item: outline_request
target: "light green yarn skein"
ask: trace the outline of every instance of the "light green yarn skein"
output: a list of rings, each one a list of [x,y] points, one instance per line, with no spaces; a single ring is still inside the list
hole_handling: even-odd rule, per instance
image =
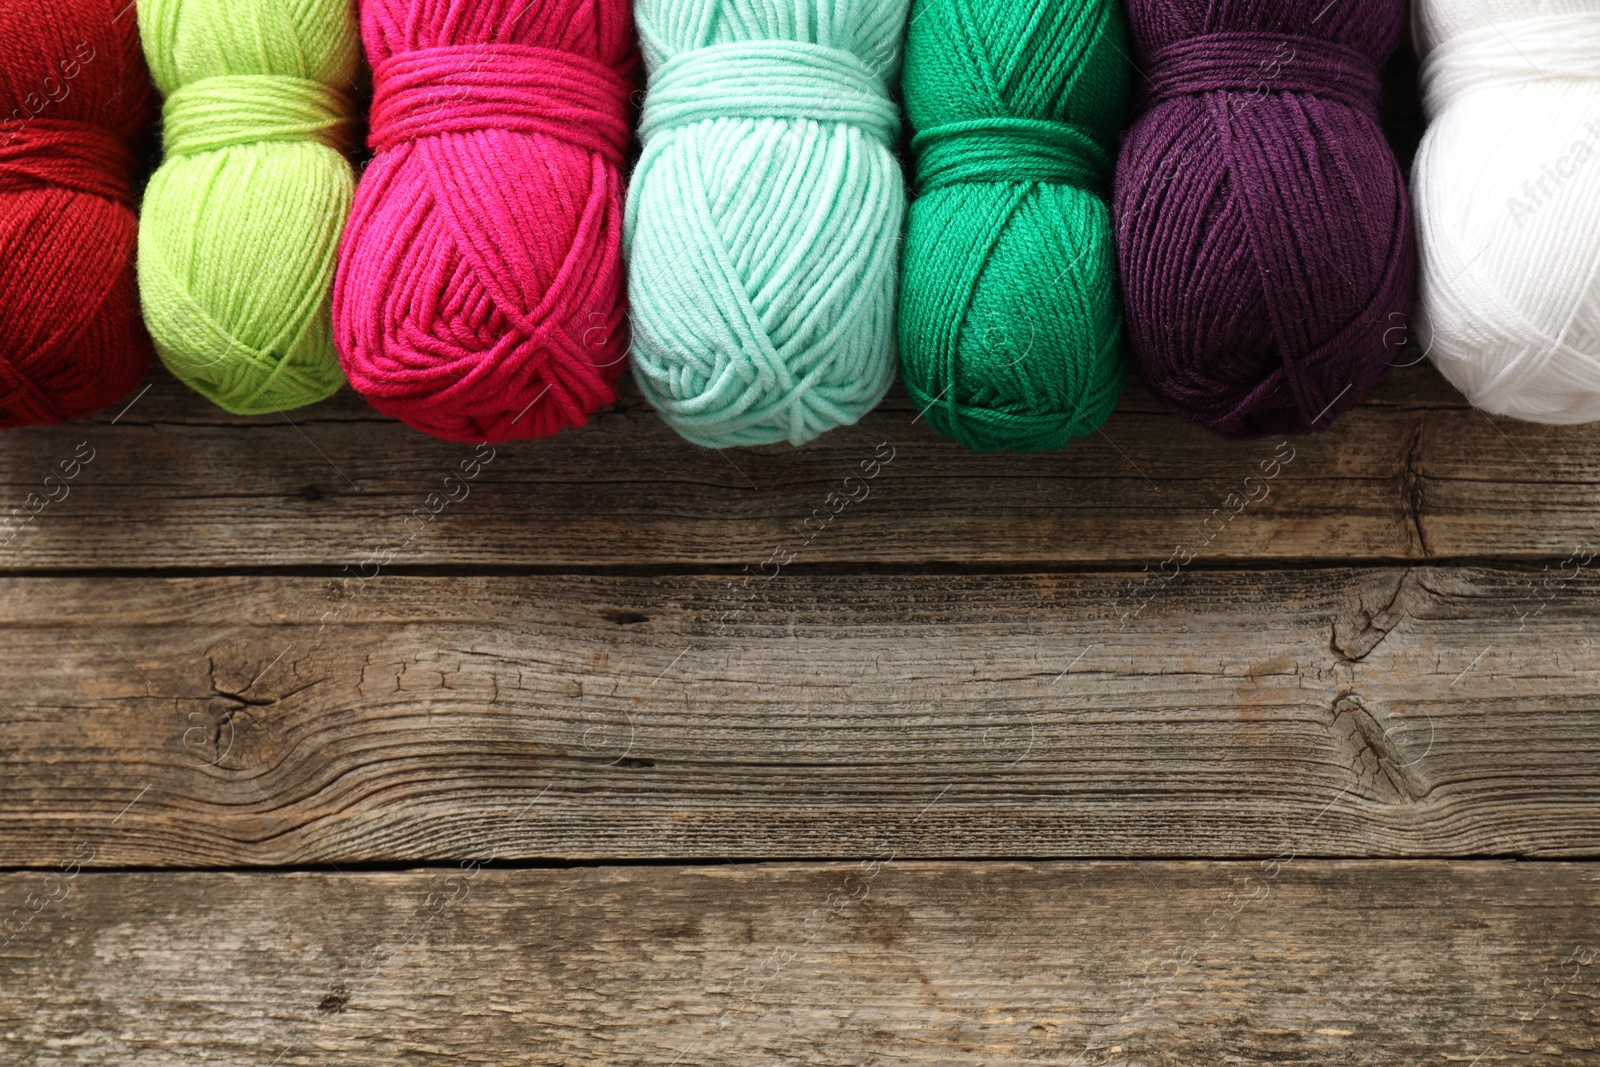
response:
[[[325,398],[344,384],[333,342],[330,305],[339,239],[352,202],[354,176],[346,155],[354,108],[347,96],[360,54],[352,0],[137,0],[141,37],[150,68],[164,97],[164,161],[147,186],[140,223],[138,275],[145,318],[165,366],[190,386],[234,414],[259,414],[297,407]]]
[[[639,0],[634,9],[650,78],[641,128],[644,149],[629,193],[624,241],[630,269],[634,370],[641,389],[665,420],[692,442],[711,447],[807,442],[830,429],[856,422],[882,399],[895,374],[899,246],[906,208],[904,178],[892,152],[901,124],[888,87],[898,68],[908,0]]]

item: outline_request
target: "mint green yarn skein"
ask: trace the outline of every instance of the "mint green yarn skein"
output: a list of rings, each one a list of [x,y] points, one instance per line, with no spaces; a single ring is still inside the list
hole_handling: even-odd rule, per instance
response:
[[[912,204],[904,254],[900,332],[903,377],[917,406],[937,430],[976,450],[1044,451],[1094,431],[1108,418],[1126,381],[1111,214],[1106,201],[1129,80],[1125,30],[1117,0],[918,0],[907,39],[904,90],[914,136],[919,196]]]
[[[641,127],[643,150],[628,197],[624,241],[630,269],[634,370],[641,389],[664,419],[690,441],[709,447],[808,442],[828,430],[855,422],[881,401],[895,374],[898,256],[905,211],[904,177],[891,150],[901,127],[888,85],[898,71],[907,0],[639,0],[634,11],[650,76]]]
[[[346,94],[360,58],[353,2],[345,0],[137,0],[140,33],[150,69],[164,97],[164,161],[147,186],[140,223],[138,273],[144,314],[161,359],[175,375],[220,406],[236,414],[260,414],[303,406],[331,395],[344,381],[333,343],[330,305],[339,239],[352,202],[354,176],[346,155],[354,108]]]

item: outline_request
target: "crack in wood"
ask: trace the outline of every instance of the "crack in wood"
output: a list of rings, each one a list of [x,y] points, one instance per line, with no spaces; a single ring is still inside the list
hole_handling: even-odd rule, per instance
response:
[[[1393,583],[1386,593],[1373,590],[1371,581],[1361,588],[1355,612],[1334,617],[1329,649],[1345,664],[1361,663],[1385,640],[1407,614],[1406,595],[1414,584],[1412,568],[1408,567],[1396,577],[1383,576],[1378,580]],[[1374,594],[1387,597],[1380,606],[1373,606]]]
[[[1358,765],[1370,768],[1370,773],[1361,775],[1365,781],[1386,786],[1387,801],[1421,802],[1431,795],[1433,788],[1415,768],[1420,758],[1409,761],[1391,737],[1392,729],[1384,728],[1363,699],[1353,694],[1343,694],[1333,705],[1335,723],[1348,722],[1353,728],[1353,737],[1358,740],[1356,753]]]
[[[1425,506],[1422,476],[1417,466],[1423,440],[1426,417],[1418,421],[1411,435],[1404,455],[1401,476],[1402,499],[1405,505],[1410,534],[1415,538],[1417,548],[1425,559],[1434,558],[1435,552],[1429,541],[1424,524]]]

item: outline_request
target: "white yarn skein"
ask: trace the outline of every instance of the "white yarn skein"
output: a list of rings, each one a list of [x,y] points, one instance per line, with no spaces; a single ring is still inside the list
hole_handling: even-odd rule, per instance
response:
[[[1421,266],[1419,297],[1423,336],[1435,365],[1470,401],[1487,412],[1540,423],[1569,424],[1600,420],[1600,0],[1415,0],[1414,19],[1429,126],[1414,164],[1413,183]]]

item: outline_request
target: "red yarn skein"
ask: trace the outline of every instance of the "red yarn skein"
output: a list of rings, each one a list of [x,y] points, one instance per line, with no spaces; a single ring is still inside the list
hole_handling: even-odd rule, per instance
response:
[[[132,184],[136,161],[130,146],[138,141],[153,114],[153,93],[140,47],[133,9],[127,0],[36,0],[0,5],[0,427],[62,422],[104,408],[128,393],[144,377],[152,347],[139,315],[134,262],[137,222]]]
[[[335,336],[348,379],[376,408],[443,439],[476,442],[548,435],[613,401],[627,351],[621,239],[624,186],[621,170],[628,144],[638,58],[629,0],[361,0],[362,32],[374,79],[370,142],[376,153],[360,184],[341,252],[334,297]]]

